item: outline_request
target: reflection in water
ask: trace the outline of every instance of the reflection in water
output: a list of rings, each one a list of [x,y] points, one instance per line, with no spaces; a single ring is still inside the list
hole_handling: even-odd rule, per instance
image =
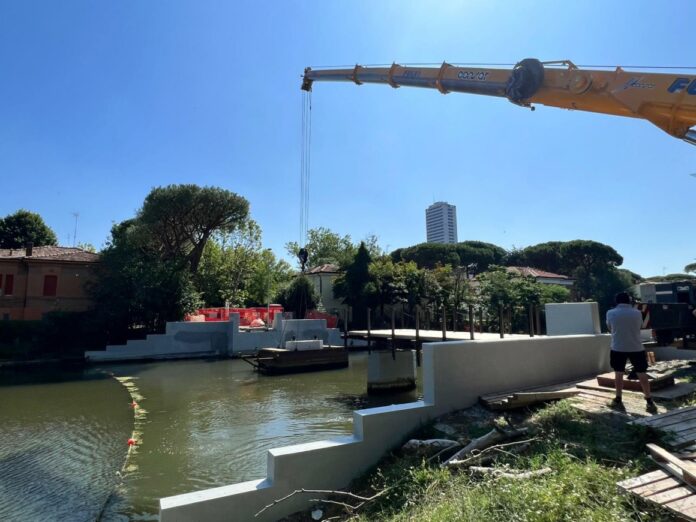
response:
[[[93,520],[107,499],[103,520],[156,520],[159,498],[264,477],[266,473],[266,450],[270,448],[344,435],[352,432],[352,412],[355,408],[414,400],[415,394],[379,398],[379,404],[365,398],[367,354],[352,354],[349,369],[273,377],[259,376],[240,360],[170,362],[104,366],[105,370],[127,380],[141,397],[137,402],[147,413],[136,427],[140,444],[131,454],[122,481],[115,480],[115,473],[123,464],[133,426],[133,412],[127,392],[115,379],[0,387],[0,410],[4,422],[0,426],[0,520],[58,519]],[[57,497],[63,490],[76,492],[68,501]],[[6,440],[23,439],[17,447],[7,447]],[[5,410],[5,400],[14,400],[17,405]],[[72,516],[62,517],[63,509]]]
[[[132,427],[132,415],[127,406],[127,395],[119,384],[112,379],[94,379],[60,382],[52,376],[48,381],[31,385],[21,382],[0,386],[0,521],[49,520],[96,520],[118,480],[116,472],[122,464],[127,450],[126,441]],[[3,374],[4,385],[8,381]]]

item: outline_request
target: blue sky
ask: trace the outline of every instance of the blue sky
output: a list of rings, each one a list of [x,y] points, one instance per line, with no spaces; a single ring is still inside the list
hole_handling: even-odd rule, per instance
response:
[[[0,216],[22,207],[40,213],[65,245],[73,242],[74,212],[79,212],[77,241],[103,246],[112,224],[133,216],[152,187],[176,183],[222,186],[250,200],[252,216],[263,228],[265,246],[284,256],[283,244],[299,237],[301,106],[300,77],[305,66],[403,62],[516,62],[523,58],[570,59],[579,64],[696,66],[692,45],[696,3],[684,1],[478,2],[354,1],[314,2],[50,1],[6,0],[0,4],[0,175],[3,182]],[[696,148],[671,137],[645,121],[540,107],[533,113],[501,99],[414,89],[322,83],[314,85],[309,227],[325,226],[358,239],[374,233],[388,250],[425,241],[424,208],[437,199],[458,205],[459,238],[485,240],[511,249],[550,240],[591,239],[611,244],[625,259],[624,266],[645,275],[675,272],[696,258],[693,211],[696,186]]]

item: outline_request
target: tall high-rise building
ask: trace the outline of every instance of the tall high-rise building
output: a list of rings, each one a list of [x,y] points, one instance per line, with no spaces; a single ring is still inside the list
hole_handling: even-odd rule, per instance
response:
[[[456,207],[445,202],[437,202],[426,208],[426,222],[427,242],[446,243],[457,243],[457,230]]]

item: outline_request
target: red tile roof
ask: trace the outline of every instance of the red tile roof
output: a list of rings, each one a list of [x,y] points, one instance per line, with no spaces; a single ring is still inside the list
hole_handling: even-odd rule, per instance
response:
[[[549,272],[534,268],[530,267],[522,267],[512,266],[508,267],[508,271],[516,273],[523,276],[529,276],[534,277],[564,279],[570,279],[568,276]]]
[[[29,259],[62,261],[75,262],[96,262],[100,259],[98,254],[86,251],[80,248],[72,247],[48,246],[42,246],[38,247],[33,247],[32,255],[27,257],[25,248],[11,249],[0,249],[0,259],[5,259],[9,258],[18,259],[25,258]]]
[[[311,269],[307,271],[308,274],[329,273],[339,273],[340,269],[338,265],[332,264],[323,264],[325,265],[320,265]]]

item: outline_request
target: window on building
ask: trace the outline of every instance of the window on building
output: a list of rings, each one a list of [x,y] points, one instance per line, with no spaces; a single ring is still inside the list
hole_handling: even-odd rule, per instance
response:
[[[13,274],[6,274],[5,277],[4,286],[3,290],[2,295],[13,295]]]
[[[57,290],[57,275],[45,275],[44,278],[43,292],[43,296],[56,296]]]

